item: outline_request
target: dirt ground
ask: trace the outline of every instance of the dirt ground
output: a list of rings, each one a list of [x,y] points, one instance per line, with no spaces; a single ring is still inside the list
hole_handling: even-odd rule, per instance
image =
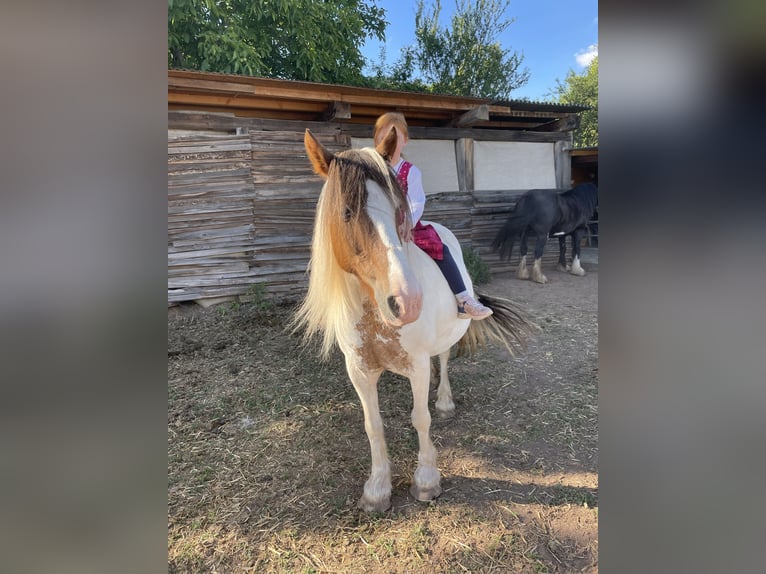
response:
[[[512,359],[502,347],[489,347],[474,357],[451,360],[449,369],[457,415],[449,420],[438,420],[433,409],[432,437],[439,456],[443,494],[433,503],[418,503],[407,494],[417,460],[417,436],[410,422],[411,396],[407,380],[385,373],[378,387],[393,475],[392,509],[382,514],[367,514],[355,508],[370,468],[369,444],[364,431],[361,406],[345,373],[340,352],[320,363],[316,351],[282,329],[293,308],[262,301],[203,309],[193,304],[168,309],[168,572],[294,572],[298,573],[501,572],[598,572],[597,266],[585,264],[588,274],[581,278],[546,268],[549,284],[541,286],[505,273],[478,290],[515,301],[542,328],[524,353]]]

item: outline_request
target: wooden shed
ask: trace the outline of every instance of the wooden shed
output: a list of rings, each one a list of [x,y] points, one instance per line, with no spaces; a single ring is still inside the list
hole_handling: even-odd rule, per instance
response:
[[[263,285],[266,292],[281,298],[297,297],[305,290],[314,210],[322,182],[312,171],[303,147],[303,134],[307,127],[326,145],[336,151],[371,144],[374,120],[381,114],[393,110],[404,113],[410,127],[410,142],[404,154],[422,170],[428,201],[424,217],[447,225],[463,244],[483,256],[495,273],[511,270],[517,259],[502,263],[489,249],[492,238],[520,194],[532,188],[569,188],[572,176],[571,150],[572,134],[583,106],[446,96],[190,71],[168,70],[168,303],[195,301],[205,304],[250,293],[255,285]],[[558,250],[548,249],[543,264],[555,262]]]

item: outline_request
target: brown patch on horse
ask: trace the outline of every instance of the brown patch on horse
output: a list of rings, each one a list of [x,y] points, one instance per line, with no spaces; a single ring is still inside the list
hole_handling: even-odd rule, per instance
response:
[[[403,373],[412,369],[411,358],[401,346],[399,329],[390,326],[380,319],[375,307],[367,299],[363,307],[363,316],[356,325],[356,329],[361,339],[362,345],[356,349],[364,366],[369,370],[387,369],[394,372]]]

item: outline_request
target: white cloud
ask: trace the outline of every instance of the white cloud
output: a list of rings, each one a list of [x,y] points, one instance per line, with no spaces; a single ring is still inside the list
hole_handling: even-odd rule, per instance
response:
[[[579,66],[584,67],[588,66],[592,62],[594,58],[598,56],[598,44],[593,44],[575,54],[575,58]]]

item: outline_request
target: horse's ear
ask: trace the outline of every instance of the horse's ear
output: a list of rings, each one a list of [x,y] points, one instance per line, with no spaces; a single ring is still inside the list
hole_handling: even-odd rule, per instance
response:
[[[376,147],[376,151],[388,162],[393,156],[397,146],[398,140],[398,135],[397,130],[393,125],[385,137]]]
[[[304,144],[309,158],[316,173],[324,178],[327,178],[330,163],[334,157],[332,153],[327,150],[313,135],[307,128],[304,137]]]

